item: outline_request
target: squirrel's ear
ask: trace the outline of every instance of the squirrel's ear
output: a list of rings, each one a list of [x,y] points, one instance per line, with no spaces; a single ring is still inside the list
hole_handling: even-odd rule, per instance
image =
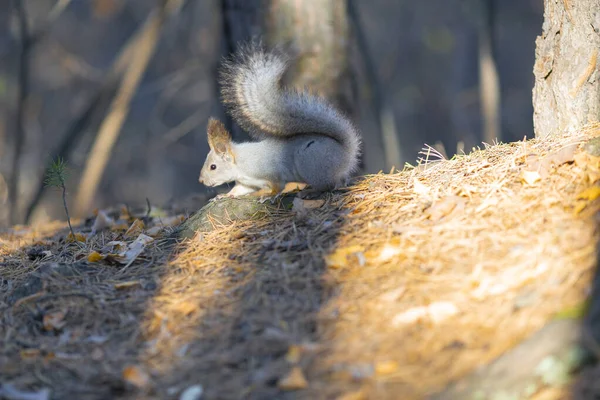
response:
[[[211,117],[208,122],[207,132],[208,138],[208,142],[210,149],[219,154],[231,153],[231,136],[223,124],[219,121]]]

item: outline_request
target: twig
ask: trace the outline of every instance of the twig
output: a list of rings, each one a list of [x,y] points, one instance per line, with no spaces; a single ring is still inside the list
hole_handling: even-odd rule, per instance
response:
[[[75,235],[73,230],[71,224],[69,213],[66,200],[66,187],[64,183],[63,182],[62,189],[62,193],[63,203],[66,215],[69,228],[71,234],[74,240],[76,241]]]
[[[152,12],[147,21],[148,28],[135,49],[131,62],[127,68],[120,87],[115,98],[110,106],[110,110],[100,127],[82,175],[75,203],[75,215],[82,216],[88,210],[96,193],[100,181],[129,110],[129,106],[156,47],[161,29],[167,15],[167,9],[174,1],[162,0],[160,6]]]
[[[147,197],[146,199],[147,207],[147,211],[145,217],[145,219],[148,219],[150,216],[152,209],[150,201]]]
[[[19,66],[17,112],[16,119],[14,148],[12,164],[11,178],[9,184],[10,223],[15,224],[17,220],[18,210],[18,195],[20,172],[20,161],[25,140],[24,122],[25,108],[25,104],[29,89],[29,53],[31,44],[26,10],[22,0],[14,0],[13,3],[18,16],[21,45],[21,50],[19,58]]]

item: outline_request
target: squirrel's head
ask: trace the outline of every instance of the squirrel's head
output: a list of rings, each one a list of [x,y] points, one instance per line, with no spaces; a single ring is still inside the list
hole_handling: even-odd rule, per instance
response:
[[[208,122],[207,134],[210,151],[206,159],[200,174],[199,182],[211,187],[234,181],[236,176],[236,171],[235,156],[232,147],[231,135],[220,121],[210,118]]]

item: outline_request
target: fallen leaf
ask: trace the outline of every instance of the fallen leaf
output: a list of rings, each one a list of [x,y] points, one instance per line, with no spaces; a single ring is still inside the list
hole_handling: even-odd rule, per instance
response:
[[[66,312],[62,311],[56,311],[58,312],[48,313],[43,316],[43,326],[46,331],[57,331],[63,328],[66,324],[65,318]]]
[[[40,357],[42,352],[38,349],[32,348],[28,348],[30,349],[24,349],[20,350],[20,358],[24,360],[26,360]]]
[[[412,308],[393,317],[392,324],[396,326],[400,325],[413,323],[422,320],[426,318],[437,324],[458,313],[458,308],[453,303],[445,301],[433,303],[427,306],[416,307]]]
[[[119,253],[125,251],[127,248],[127,243],[123,241],[110,241],[101,249],[101,253]]]
[[[593,186],[579,193],[576,199],[581,200],[585,200],[592,201],[600,197],[600,186]]]
[[[155,240],[154,239],[144,234],[140,234],[137,239],[127,246],[127,249],[117,254],[111,254],[106,257],[118,262],[122,264],[130,265],[144,250],[148,244]]]
[[[361,257],[364,258],[363,252],[364,248],[358,244],[353,246],[345,247],[336,249],[333,253],[325,257],[325,261],[327,266],[331,268],[341,268],[347,266],[351,262],[355,262],[360,265]]]
[[[125,367],[122,373],[122,378],[127,382],[137,387],[143,387],[148,385],[150,381],[150,377],[141,367],[134,365],[130,365]]]
[[[129,281],[125,282],[122,282],[114,284],[114,288],[118,290],[124,290],[134,288],[141,287],[141,283],[138,281]]]
[[[135,219],[132,224],[131,224],[127,230],[124,235],[127,238],[137,236],[142,233],[145,227],[144,222],[139,219]]]
[[[422,196],[426,196],[431,192],[430,188],[425,185],[416,178],[414,178],[413,181],[413,191],[417,194]]]
[[[287,183],[282,191],[282,193],[287,193],[299,191],[303,189],[308,185],[303,183],[289,182],[291,183]]]
[[[97,215],[93,225],[92,228],[92,235],[106,228],[112,227],[115,223],[115,221],[110,217],[106,211],[100,210]]]
[[[305,389],[309,385],[302,371],[299,367],[293,367],[289,373],[283,378],[278,382],[278,388],[285,391],[289,391]]]
[[[184,390],[181,395],[180,394],[179,400],[200,400],[203,394],[204,390],[202,385],[192,385]]]
[[[540,172],[534,171],[523,170],[521,176],[522,181],[529,185],[532,185],[537,182],[541,180]]]
[[[85,243],[87,240],[86,236],[84,234],[80,233],[75,233],[74,237],[73,234],[69,233],[66,238],[66,241],[69,243],[80,242]]]
[[[176,215],[174,216],[163,218],[161,218],[160,223],[161,226],[166,227],[173,227],[178,225],[184,221],[186,216],[182,215]]]
[[[384,361],[380,362],[375,363],[375,373],[378,375],[388,375],[398,371],[399,367],[399,364],[395,361]]]
[[[118,219],[124,221],[129,221],[134,219],[134,218],[129,211],[129,210],[126,206],[122,206],[120,209],[120,214]]]
[[[297,364],[300,360],[302,354],[302,350],[301,346],[293,345],[289,347],[289,348],[285,358],[288,363],[293,364]]]
[[[104,259],[106,257],[96,251],[92,251],[87,257],[87,261],[93,263],[98,262]]]
[[[115,224],[111,226],[111,231],[118,232],[126,231],[129,227],[130,226],[126,223],[122,222],[118,223],[115,223]]]

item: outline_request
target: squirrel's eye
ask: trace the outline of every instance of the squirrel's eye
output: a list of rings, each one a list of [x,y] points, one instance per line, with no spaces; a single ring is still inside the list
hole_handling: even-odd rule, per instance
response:
[[[214,170],[218,167],[214,164],[211,164],[210,167],[211,170]]]

